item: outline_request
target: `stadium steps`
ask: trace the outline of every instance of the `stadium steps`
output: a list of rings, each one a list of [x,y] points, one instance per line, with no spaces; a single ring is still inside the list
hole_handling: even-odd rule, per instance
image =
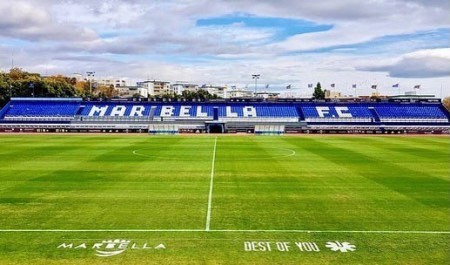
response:
[[[305,121],[305,114],[304,114],[300,105],[297,105],[296,108],[297,113],[299,117],[300,121]]]
[[[379,124],[381,122],[379,114],[377,112],[374,107],[369,107],[369,110],[371,114],[374,118],[374,122],[377,124]]]
[[[4,119],[5,114],[6,114],[9,109],[10,105],[10,102],[8,102],[0,111],[0,120]]]
[[[449,110],[447,110],[441,103],[439,106],[440,109],[447,118],[450,123],[450,114]]]

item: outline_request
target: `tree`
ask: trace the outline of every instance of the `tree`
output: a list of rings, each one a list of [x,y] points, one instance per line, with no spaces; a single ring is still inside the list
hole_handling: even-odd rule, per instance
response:
[[[35,92],[36,96],[49,97],[69,97],[78,96],[74,86],[70,83],[72,79],[59,75],[55,75],[57,76],[52,76],[44,78],[41,86],[41,90],[36,90],[36,84],[35,87]]]
[[[113,85],[108,86],[102,85],[100,85],[96,87],[96,92],[97,92],[99,97],[108,98],[112,98],[116,96],[118,96],[119,93],[117,89],[115,89]],[[139,93],[136,93],[140,96],[137,97],[141,97]],[[133,96],[134,98],[134,95]]]
[[[216,99],[219,97],[215,94],[213,95],[208,92],[207,90],[201,89],[196,92],[185,90],[183,91],[181,97],[179,98],[183,98],[189,101],[193,100],[194,99],[206,100],[209,99]],[[178,97],[173,97],[176,98]]]
[[[11,79],[15,81],[20,80],[25,78],[30,74],[26,72],[25,72],[20,68],[15,67],[15,68],[10,69],[9,75]],[[39,74],[34,74],[37,75]]]
[[[322,90],[320,82],[319,81],[314,89],[313,98],[316,99],[322,100],[325,99],[325,92]]]
[[[445,97],[443,100],[443,104],[448,111],[450,111],[450,97]]]
[[[167,93],[162,95],[161,96],[161,97],[163,100],[168,101],[172,99],[173,98],[171,94]]]
[[[194,92],[186,90],[185,90],[183,92],[182,90],[182,94],[181,97],[189,101],[190,101],[195,97]]]
[[[90,93],[90,90],[89,83],[85,81],[77,81],[74,86],[77,94],[81,96],[82,97],[88,97]]]
[[[9,100],[10,96],[10,83],[11,83],[9,74],[5,73],[0,73],[0,108]]]
[[[52,76],[43,78],[37,73],[30,73],[18,68],[13,68],[8,72],[4,73],[0,73],[0,108],[9,101],[11,97],[29,97],[33,96],[38,97],[70,97],[82,95],[75,90],[74,83],[75,80],[61,75]]]

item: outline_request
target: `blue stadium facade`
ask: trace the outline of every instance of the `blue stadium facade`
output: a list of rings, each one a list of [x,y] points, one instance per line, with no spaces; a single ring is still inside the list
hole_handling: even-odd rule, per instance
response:
[[[237,101],[191,102],[151,102],[129,101],[84,101],[80,98],[66,99],[34,98],[13,98],[0,112],[0,131],[9,132],[33,131],[38,132],[139,132],[162,133],[197,132],[248,132],[260,134],[307,133],[402,133],[412,132],[419,133],[425,132],[448,133],[450,129],[450,114],[439,101],[428,100],[417,102],[317,102],[309,100],[295,100],[280,102]]]

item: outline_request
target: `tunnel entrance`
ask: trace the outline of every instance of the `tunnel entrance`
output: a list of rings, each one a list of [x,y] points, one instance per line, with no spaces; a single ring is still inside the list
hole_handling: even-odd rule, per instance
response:
[[[225,133],[225,127],[224,123],[211,123],[207,124],[207,132],[210,133],[218,134]]]

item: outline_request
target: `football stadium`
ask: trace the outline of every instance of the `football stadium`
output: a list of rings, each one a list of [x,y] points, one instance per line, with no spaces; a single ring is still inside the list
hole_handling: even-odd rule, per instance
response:
[[[219,100],[203,102],[123,101],[89,101],[78,98],[13,98],[0,110],[0,210],[0,264],[447,264],[449,260],[450,226],[450,147],[450,115],[439,100],[368,102],[329,102],[304,99],[283,99],[272,101],[249,99]]]

